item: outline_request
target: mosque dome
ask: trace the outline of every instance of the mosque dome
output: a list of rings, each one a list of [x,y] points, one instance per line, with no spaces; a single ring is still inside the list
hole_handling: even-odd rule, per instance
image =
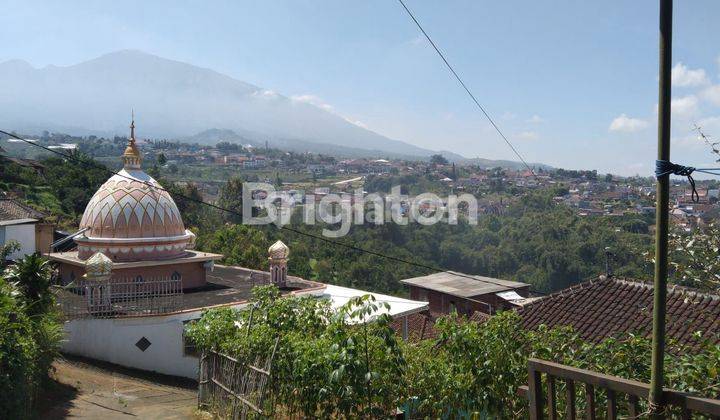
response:
[[[279,260],[283,259],[287,259],[289,255],[289,248],[281,241],[279,240],[269,247],[268,252],[271,259]]]
[[[101,252],[97,252],[87,259],[85,263],[85,269],[87,278],[96,279],[110,276],[112,272],[113,264],[111,260]]]
[[[133,120],[128,146],[122,156],[124,167],[101,186],[93,196],[86,207],[79,226],[81,230],[87,228],[83,234],[76,238],[79,258],[86,259],[98,252],[102,252],[115,262],[166,259],[179,257],[185,254],[187,246],[194,236],[191,232],[186,231],[178,208],[170,195],[160,184],[141,169],[142,157],[135,141]]]

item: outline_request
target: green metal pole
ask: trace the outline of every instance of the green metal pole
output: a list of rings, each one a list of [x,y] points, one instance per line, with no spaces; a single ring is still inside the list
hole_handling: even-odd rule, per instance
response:
[[[653,324],[651,374],[651,387],[649,398],[651,405],[651,412],[654,418],[663,418],[662,411],[662,393],[664,382],[663,370],[664,360],[666,304],[668,266],[669,183],[669,175],[664,175],[657,180],[655,258]],[[658,147],[657,159],[670,161],[671,87],[672,31],[672,16],[673,0],[660,0],[660,9],[659,70]]]

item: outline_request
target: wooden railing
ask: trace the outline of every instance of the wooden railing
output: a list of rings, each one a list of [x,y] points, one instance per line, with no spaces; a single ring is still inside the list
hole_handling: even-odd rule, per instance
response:
[[[254,363],[243,362],[227,355],[215,352],[205,352],[201,355],[200,364],[198,394],[198,408],[212,413],[219,418],[237,420],[243,420],[249,418],[272,418],[273,403],[266,404],[269,393],[268,388],[270,384],[272,364],[277,350],[279,339],[277,339],[269,355],[256,358]],[[267,413],[267,405],[271,406]]]
[[[528,359],[529,384],[520,388],[520,393],[528,397],[530,419],[535,420],[546,418],[554,420],[558,418],[558,412],[563,411],[566,419],[576,419],[579,411],[588,419],[604,418],[615,419],[621,416],[625,418],[647,418],[646,402],[651,386],[645,383],[537,359]],[[666,405],[666,417],[688,419],[700,417],[705,418],[720,419],[720,400],[699,397],[665,388],[663,398]],[[582,392],[578,397],[578,384],[582,384],[581,388]],[[565,395],[558,399],[560,387]]]

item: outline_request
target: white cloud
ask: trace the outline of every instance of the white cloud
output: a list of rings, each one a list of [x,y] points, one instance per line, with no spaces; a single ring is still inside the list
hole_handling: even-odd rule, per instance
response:
[[[537,115],[534,115],[530,118],[525,121],[528,123],[532,123],[536,124],[543,123],[545,120],[543,118],[536,114]]]
[[[535,140],[539,138],[539,136],[537,132],[533,131],[524,131],[520,133],[516,136],[520,139],[525,140]]]
[[[708,84],[709,80],[704,69],[690,69],[681,62],[678,62],[672,69],[671,75],[672,85],[682,87],[700,86]]]
[[[639,131],[644,129],[648,126],[648,122],[644,120],[636,118],[629,117],[625,114],[621,114],[612,121],[609,127],[609,131],[625,132],[630,133]]]
[[[506,120],[514,120],[517,116],[517,115],[509,111],[505,111],[500,117],[501,119]]]
[[[259,97],[273,99],[279,96],[277,93],[271,90],[258,90],[253,93],[254,96]]]
[[[303,94],[301,95],[294,95],[290,97],[290,99],[297,102],[306,103],[317,107],[342,118],[348,122],[355,125],[363,128],[368,129],[367,125],[362,122],[358,120],[352,119],[341,114],[331,105],[323,101],[322,98],[312,94]]]
[[[409,42],[409,44],[415,46],[423,44],[426,42],[426,38],[422,35],[417,35],[416,37],[412,38]]]
[[[720,85],[713,85],[704,90],[701,94],[704,99],[715,105],[720,106]]]
[[[305,94],[301,95],[294,95],[290,98],[294,101],[306,103],[310,104],[330,112],[334,112],[334,107],[326,103],[319,97],[315,95],[309,94]]]
[[[671,110],[672,114],[678,116],[682,117],[686,117],[691,116],[697,112],[698,104],[698,100],[696,96],[692,95],[688,95],[680,98],[674,99],[671,102]]]

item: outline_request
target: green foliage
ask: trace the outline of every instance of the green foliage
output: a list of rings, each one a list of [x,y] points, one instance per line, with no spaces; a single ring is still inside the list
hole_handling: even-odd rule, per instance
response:
[[[430,161],[432,164],[443,165],[448,164],[448,161],[443,155],[439,154],[435,154],[430,157]]]
[[[205,251],[219,253],[224,255],[223,263],[229,265],[237,265],[259,269],[263,269],[267,268],[267,250],[270,244],[264,232],[251,226],[245,225],[237,225],[233,224],[224,226],[209,233],[199,235],[197,242],[197,247]]]
[[[4,267],[6,263],[7,258],[12,254],[17,251],[21,249],[20,243],[15,240],[10,240],[5,244],[0,246],[0,268]]]
[[[676,283],[716,293],[720,287],[720,227],[714,223],[703,229],[698,229],[688,234],[676,231],[671,233],[669,239],[670,263],[673,270],[673,278]]]
[[[397,381],[401,376],[404,360],[388,316],[377,313],[381,308],[370,295],[353,299],[337,311],[332,311],[327,301],[311,298],[279,297],[278,290],[270,286],[255,288],[253,308],[240,311],[221,309],[208,311],[200,321],[189,325],[187,335],[202,349],[216,349],[243,360],[254,360],[257,355],[267,357],[277,338],[279,344],[273,366],[273,391],[286,410],[302,413],[309,417],[334,417],[343,416],[347,418],[374,416],[390,412],[401,384]],[[366,323],[360,322],[371,318],[374,322]],[[252,328],[247,328],[252,318]]]
[[[223,212],[222,216],[225,221],[235,223],[242,223],[243,202],[242,199],[242,186],[243,182],[242,178],[234,177],[224,184],[220,191],[220,196],[218,202],[219,207],[233,211],[231,212]]]
[[[21,290],[27,312],[31,315],[40,315],[48,312],[52,310],[53,300],[53,296],[50,291],[50,285],[52,273],[52,268],[49,261],[44,258],[38,253],[34,253],[26,256],[13,265],[6,269],[3,275],[6,281],[14,284]]]
[[[637,218],[582,218],[566,207],[557,205],[551,199],[565,187],[556,187],[529,193],[519,197],[493,196],[492,201],[510,200],[509,208],[500,215],[481,215],[477,226],[462,222],[454,226],[443,223],[427,226],[411,223],[405,226],[388,223],[381,225],[353,225],[348,235],[340,240],[377,252],[417,263],[463,272],[510,279],[531,283],[533,290],[545,292],[558,290],[604,272],[605,247],[611,247],[615,257],[613,263],[615,274],[640,277],[650,273],[641,253],[651,247],[651,237],[646,233],[647,221]],[[198,234],[198,249],[225,254],[225,264],[237,264],[260,269],[266,268],[266,250],[272,240],[280,238],[293,250],[288,267],[292,274],[325,282],[380,292],[405,293],[398,280],[426,274],[428,270],[355,251],[288,231],[279,231],[276,226],[233,226],[241,218],[198,203],[204,197],[193,183],[179,185],[162,178],[158,168],[148,171],[170,192],[183,216],[185,224]],[[24,188],[28,202],[40,208],[47,210],[69,225],[75,224],[92,194],[109,176],[103,169],[57,158],[43,160],[47,169],[44,175],[14,164],[0,165],[0,180],[13,189]],[[392,185],[402,185],[403,193],[414,194],[427,191],[450,193],[446,185],[424,175],[413,174],[394,176],[369,176],[364,184],[367,191],[388,191]],[[240,212],[242,207],[241,178],[233,178],[222,188],[218,204]],[[326,225],[307,226],[294,216],[291,228],[318,235]],[[502,169],[492,171],[493,177],[502,180]],[[120,147],[125,144],[123,137],[114,142]],[[272,180],[275,172],[268,172],[264,176]],[[585,178],[593,173],[577,173]]]
[[[520,316],[515,312],[501,313],[480,325],[453,314],[436,322],[439,338],[418,343],[397,341],[386,316],[378,315],[379,306],[368,297],[353,300],[334,314],[325,301],[310,298],[280,297],[276,288],[257,288],[252,310],[217,309],[206,312],[201,320],[189,326],[188,334],[203,350],[216,349],[244,360],[252,360],[259,355],[267,356],[276,338],[280,341],[273,367],[272,399],[278,402],[277,413],[300,413],[308,417],[334,418],[387,417],[396,406],[412,410],[413,418],[459,418],[482,412],[490,418],[521,418],[526,416],[527,401],[517,394],[518,387],[527,383],[527,359],[533,357],[645,382],[649,381],[650,339],[632,334],[608,339],[599,344],[585,342],[570,328],[540,328],[533,331],[523,329]],[[699,348],[691,349],[673,344],[666,358],[666,381],[671,388],[716,398],[718,390],[717,378],[720,367],[720,345],[712,345],[707,336]],[[564,400],[560,399],[559,412],[564,413]],[[248,331],[247,326],[251,316],[253,327]],[[558,395],[562,395],[563,384],[559,383]],[[598,407],[603,405],[602,396],[598,396]],[[584,401],[580,394],[578,403],[582,408]],[[702,342],[702,334],[698,333],[696,339]]]
[[[0,278],[0,392],[3,396],[0,400],[0,418],[24,419],[30,417],[33,400],[45,381],[52,362],[58,353],[62,330],[53,307],[52,297],[48,289],[49,283],[49,272],[39,256],[30,256],[18,261],[16,266],[8,268]]]

